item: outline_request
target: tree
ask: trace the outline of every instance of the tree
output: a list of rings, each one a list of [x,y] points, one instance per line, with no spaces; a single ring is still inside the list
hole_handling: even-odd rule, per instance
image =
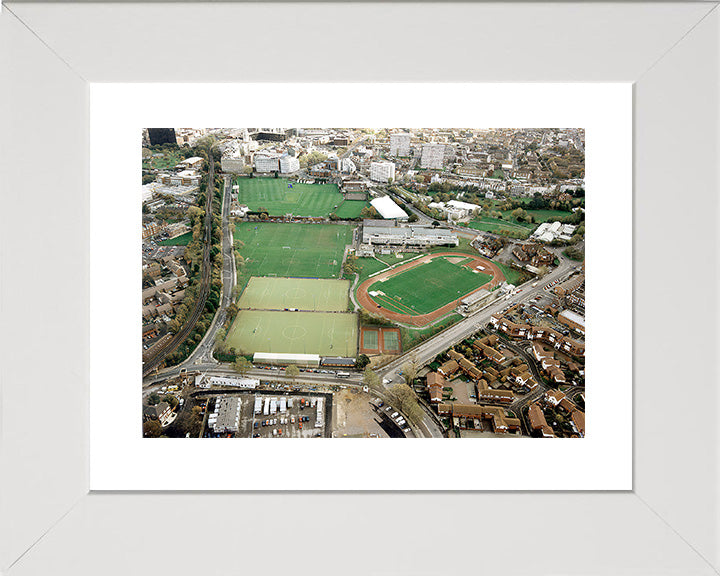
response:
[[[364,371],[363,378],[364,384],[371,388],[376,388],[376,389],[380,387],[380,378],[374,370],[368,365],[367,365]]]
[[[154,406],[158,404],[161,400],[161,399],[160,395],[156,392],[152,392],[148,397],[147,401],[149,406]]]
[[[298,367],[295,365],[291,365],[287,366],[285,371],[287,376],[291,378],[294,383],[296,381],[295,380],[299,375],[300,372]]]
[[[180,412],[174,424],[174,428],[182,434],[188,435],[191,437],[199,437],[200,429],[202,422],[201,415],[201,409],[199,406],[195,406],[190,410],[184,410]]]
[[[433,227],[437,227],[441,225],[440,224],[437,220],[433,220],[432,225]]]
[[[361,354],[357,357],[356,362],[356,367],[360,369],[363,369],[369,364],[370,360],[368,356],[364,354]]]
[[[143,436],[147,438],[155,438],[159,437],[162,433],[162,426],[158,420],[151,419],[143,422]]]
[[[163,401],[167,402],[170,406],[173,411],[179,404],[179,400],[172,394],[168,394],[162,397]]]
[[[411,213],[408,219],[408,222],[413,223],[413,222],[417,222],[419,218],[418,218],[417,214],[413,213]]]
[[[243,356],[239,356],[236,360],[233,365],[233,369],[237,372],[242,376],[246,376],[249,371],[253,366],[251,362],[247,358]]]
[[[403,371],[403,376],[407,385],[411,387],[417,375],[417,364],[412,360],[403,365],[402,369]]]

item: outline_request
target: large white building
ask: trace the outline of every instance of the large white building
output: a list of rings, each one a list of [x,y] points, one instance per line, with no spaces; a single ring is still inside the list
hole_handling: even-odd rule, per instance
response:
[[[298,158],[292,156],[286,155],[279,158],[279,168],[281,173],[286,174],[290,174],[296,172],[300,169],[300,164]]]
[[[443,169],[443,162],[445,151],[445,144],[427,143],[422,145],[421,162],[421,168],[438,169]]]
[[[370,177],[373,181],[386,183],[395,178],[395,165],[391,162],[372,162],[370,166]]]
[[[570,241],[577,226],[569,224],[563,224],[557,221],[552,223],[546,222],[541,224],[532,234],[531,238],[537,239],[543,242],[551,242],[558,239]]]
[[[392,157],[410,157],[410,147],[411,137],[409,133],[396,133],[390,135],[390,150],[389,155]]]
[[[279,171],[280,168],[279,163],[279,155],[270,153],[257,153],[254,158],[255,167],[255,171],[262,173]]]
[[[409,215],[388,196],[383,196],[381,197],[375,198],[369,203],[375,208],[382,218],[387,219],[394,219],[407,220]]]

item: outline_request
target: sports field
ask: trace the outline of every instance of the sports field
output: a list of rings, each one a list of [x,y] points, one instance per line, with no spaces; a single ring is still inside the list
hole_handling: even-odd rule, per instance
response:
[[[361,200],[344,200],[335,211],[335,214],[342,219],[352,219],[360,217],[361,210],[371,205],[367,201]]]
[[[270,215],[280,216],[290,213],[297,216],[320,217],[328,216],[332,212],[344,201],[335,184],[302,184],[293,182],[280,178],[238,178],[237,182],[238,186],[238,200],[240,204],[245,204],[253,211],[257,211],[260,207],[266,209]]]
[[[242,295],[238,304],[240,309],[253,309],[282,310],[290,308],[307,311],[332,311],[343,312],[347,310],[350,281],[346,280],[285,278],[267,277],[252,277]]]
[[[174,238],[161,241],[156,244],[166,246],[185,246],[189,244],[193,236],[193,232],[188,232]]]
[[[355,314],[347,313],[339,313],[267,311],[240,310],[228,334],[226,341],[229,347],[233,347],[242,354],[251,354],[257,352],[292,353],[302,353],[353,357],[357,355],[357,318]]]
[[[340,276],[345,244],[350,244],[352,240],[352,226],[345,224],[323,224],[239,222],[236,226],[234,238],[245,243],[240,252],[246,263],[242,267],[242,276],[265,276],[331,278]]]
[[[427,314],[481,287],[492,279],[491,275],[473,271],[467,267],[451,262],[448,258],[438,257],[388,278],[374,283],[368,288],[368,292],[375,302],[391,311],[413,316]]]

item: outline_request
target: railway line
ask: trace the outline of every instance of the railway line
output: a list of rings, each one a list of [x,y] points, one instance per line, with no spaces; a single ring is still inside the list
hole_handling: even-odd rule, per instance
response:
[[[167,356],[176,350],[181,343],[191,334],[205,307],[210,288],[211,272],[211,263],[210,258],[212,242],[212,205],[214,193],[214,158],[210,153],[208,157],[209,164],[206,194],[205,213],[205,233],[202,264],[202,276],[200,288],[193,312],[179,331],[166,340],[160,342],[152,349],[153,353],[143,364],[143,378],[160,366]]]

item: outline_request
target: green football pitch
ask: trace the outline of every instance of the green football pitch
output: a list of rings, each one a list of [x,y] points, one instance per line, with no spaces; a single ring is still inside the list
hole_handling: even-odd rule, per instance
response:
[[[240,252],[246,263],[242,266],[242,276],[267,276],[321,278],[336,278],[340,276],[345,245],[352,243],[352,226],[344,224],[322,224],[241,222],[236,224],[234,238],[245,243]]]
[[[466,267],[452,263],[444,257],[438,257],[429,262],[414,267],[382,281],[375,282],[368,289],[372,298],[378,303],[389,310],[410,315],[420,315],[429,313],[481,287],[491,280],[492,276],[481,273],[476,273]],[[376,291],[384,294],[373,295]]]
[[[346,280],[289,278],[260,277],[252,277],[239,300],[239,308],[248,309],[284,310],[290,308],[307,311],[314,311],[343,312],[347,310],[350,281]]]
[[[281,178],[238,178],[237,182],[238,186],[238,200],[240,204],[246,204],[253,212],[264,207],[271,216],[280,216],[291,213],[296,216],[317,217],[327,216],[332,212],[344,201],[335,184],[302,184],[288,181]]]
[[[233,347],[243,354],[252,354],[256,352],[287,353],[298,353],[353,357],[357,355],[357,319],[354,313],[336,313],[240,310],[228,334],[226,341],[229,347]]]
[[[344,200],[335,211],[335,214],[342,219],[351,219],[358,218],[362,210],[370,205],[369,203],[363,200]]]

